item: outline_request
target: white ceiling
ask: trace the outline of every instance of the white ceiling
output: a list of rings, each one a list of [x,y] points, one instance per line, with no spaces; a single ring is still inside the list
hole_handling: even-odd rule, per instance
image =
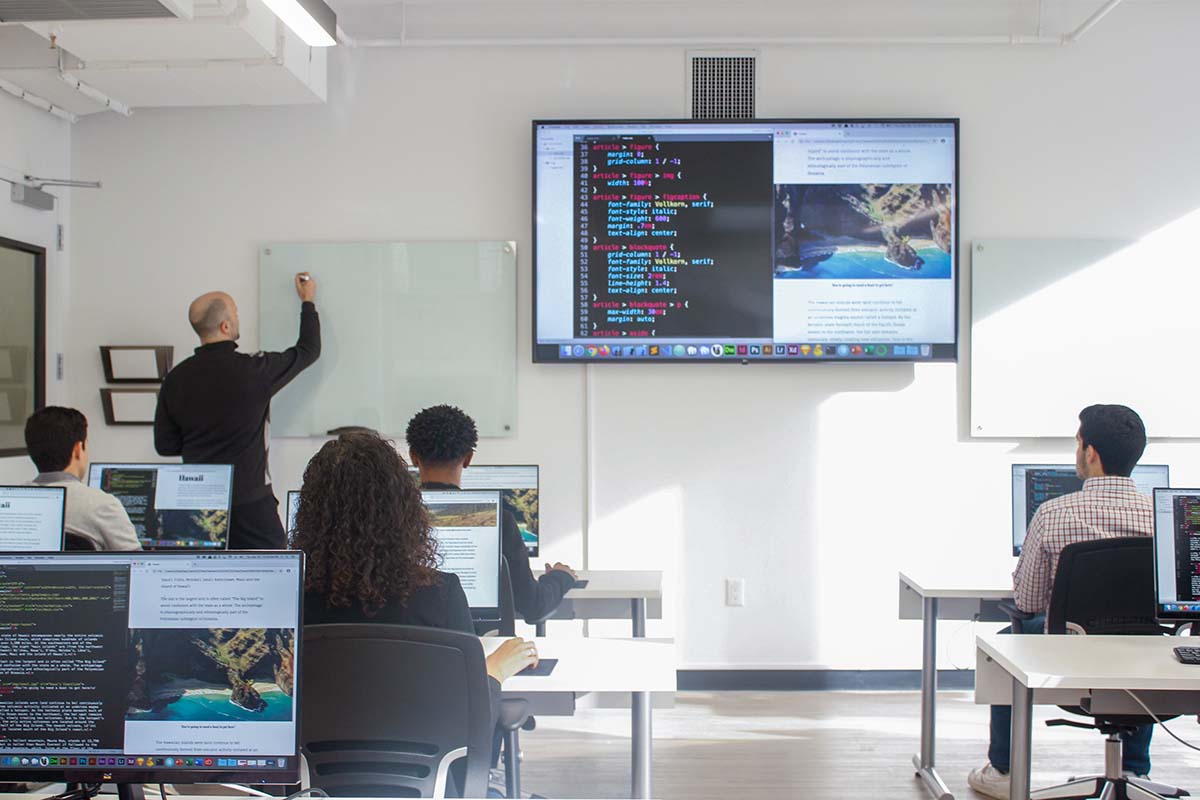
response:
[[[875,37],[914,38],[1060,35],[1071,31],[1104,4],[1105,0],[742,0],[738,3],[719,0],[329,0],[339,15],[339,25],[351,39],[364,43],[442,44],[559,41],[624,41],[631,43],[689,39],[745,43],[754,39]],[[1181,3],[1195,0],[1124,0],[1128,3]]]
[[[289,31],[260,0],[195,0],[193,18],[54,22],[0,26],[0,78],[79,116],[108,110],[107,106],[62,80],[59,69],[60,53],[66,73],[123,105],[138,108],[174,106],[313,104],[325,100],[325,52],[311,50]]]

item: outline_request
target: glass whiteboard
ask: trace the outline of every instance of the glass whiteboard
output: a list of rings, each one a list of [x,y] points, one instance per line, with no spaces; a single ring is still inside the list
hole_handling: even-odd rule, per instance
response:
[[[372,243],[276,243],[260,248],[260,343],[263,350],[282,350],[295,344],[299,326],[299,304],[293,285],[294,273],[308,271],[317,281],[316,305],[321,318],[322,350],[320,359],[277,395],[272,404],[272,436],[322,436],[341,426],[365,426],[401,438],[412,415],[428,406],[445,403],[460,407],[474,418],[481,436],[500,437],[516,435],[516,244],[512,241]]]
[[[987,438],[1074,437],[1080,410],[1094,403],[1127,404],[1141,415],[1152,438],[1200,436],[1200,420],[1190,388],[1190,352],[1195,336],[1195,298],[1200,295],[1200,273],[1188,264],[1192,236],[1188,226],[1169,226],[1138,241],[1070,239],[1030,239],[978,240],[972,243],[971,436]]]

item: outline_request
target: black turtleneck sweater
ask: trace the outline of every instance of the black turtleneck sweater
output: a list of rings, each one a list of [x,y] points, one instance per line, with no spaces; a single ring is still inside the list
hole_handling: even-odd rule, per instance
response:
[[[162,456],[182,456],[183,463],[230,464],[234,466],[232,500],[234,506],[258,501],[272,494],[268,463],[269,414],[271,398],[319,357],[321,349],[319,317],[313,302],[303,302],[301,308],[299,337],[295,346],[281,352],[260,352],[250,356],[237,351],[237,342],[225,341],[196,347],[195,354],[173,368],[161,386],[154,426],[155,449]]]

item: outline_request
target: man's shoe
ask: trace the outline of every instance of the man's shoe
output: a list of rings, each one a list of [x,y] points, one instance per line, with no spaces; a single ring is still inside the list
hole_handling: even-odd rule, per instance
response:
[[[983,767],[971,771],[968,776],[968,784],[975,792],[995,800],[1009,800],[1010,794],[1010,775],[998,771],[990,762]]]

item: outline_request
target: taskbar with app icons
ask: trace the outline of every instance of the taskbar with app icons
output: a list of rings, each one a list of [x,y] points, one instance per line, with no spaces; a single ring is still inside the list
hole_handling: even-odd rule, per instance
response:
[[[705,343],[673,343],[635,344],[579,343],[538,344],[535,351],[538,361],[577,362],[650,361],[730,361],[737,362],[760,361],[786,362],[790,361],[883,360],[895,361],[946,360],[955,358],[955,344],[843,343],[755,343],[714,341]]]
[[[112,756],[34,755],[0,755],[0,768],[53,768],[106,769],[191,769],[195,770],[230,769],[289,769],[293,760],[285,757],[265,758],[242,758],[186,756]]]

